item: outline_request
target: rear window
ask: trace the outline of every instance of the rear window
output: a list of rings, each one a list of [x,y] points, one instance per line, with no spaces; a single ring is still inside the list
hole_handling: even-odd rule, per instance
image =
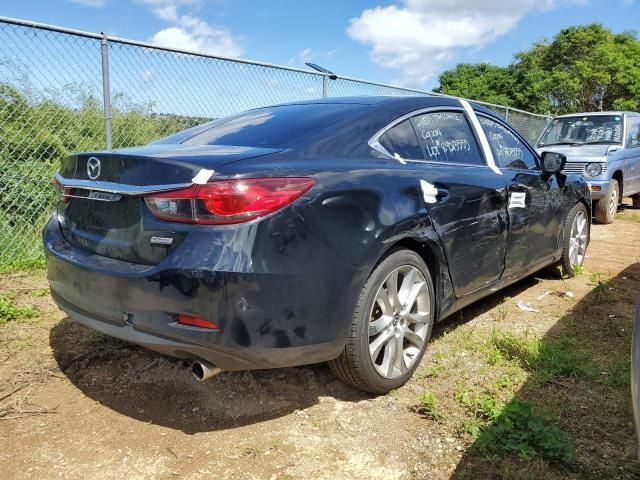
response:
[[[221,145],[255,147],[274,147],[279,148],[288,146],[303,137],[343,119],[345,115],[354,111],[361,106],[352,104],[306,104],[304,105],[290,105],[258,109],[245,112],[213,122],[209,128],[196,128],[194,132],[188,135],[178,134],[165,139],[160,143],[180,143],[186,145]]]

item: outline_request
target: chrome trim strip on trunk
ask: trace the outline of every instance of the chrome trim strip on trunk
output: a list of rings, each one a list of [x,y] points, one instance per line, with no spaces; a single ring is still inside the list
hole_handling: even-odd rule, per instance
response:
[[[193,184],[191,182],[157,185],[146,185],[140,186],[123,184],[111,182],[85,180],[83,179],[68,179],[63,177],[57,172],[54,178],[63,188],[74,188],[90,190],[111,193],[127,195],[143,195],[158,192],[172,190],[189,187]]]

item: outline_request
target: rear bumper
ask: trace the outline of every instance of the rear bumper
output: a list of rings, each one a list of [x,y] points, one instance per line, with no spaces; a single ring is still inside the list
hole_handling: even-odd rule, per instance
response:
[[[225,370],[240,370],[285,367],[321,362],[337,357],[344,346],[357,293],[364,279],[359,271],[336,258],[328,248],[313,239],[308,239],[308,245],[319,257],[305,255],[306,262],[289,263],[285,271],[259,272],[251,267],[252,262],[234,262],[240,267],[233,271],[221,271],[207,267],[205,259],[211,259],[211,237],[199,247],[209,250],[209,257],[195,256],[200,260],[197,266],[187,260],[200,241],[196,238],[185,242],[174,253],[165,262],[153,267],[138,265],[106,258],[76,248],[67,243],[62,236],[56,219],[52,218],[43,231],[50,289],[54,300],[70,318],[98,331],[178,358],[203,359]],[[199,316],[214,322],[220,327],[219,331],[181,325],[174,320],[179,313]],[[233,249],[223,251],[227,262],[233,264]],[[182,267],[171,262],[183,262]]]

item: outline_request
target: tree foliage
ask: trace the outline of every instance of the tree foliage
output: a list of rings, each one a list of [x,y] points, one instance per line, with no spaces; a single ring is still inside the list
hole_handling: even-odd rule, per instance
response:
[[[512,80],[507,68],[484,63],[478,64],[458,64],[454,69],[443,72],[439,77],[440,86],[433,90],[436,92],[503,105],[510,105],[514,101],[509,94]]]
[[[544,40],[536,43],[529,49],[516,54],[513,62],[508,67],[500,67],[484,63],[475,65],[461,64],[452,70],[446,71],[440,76],[439,92],[496,103],[503,103],[534,112],[559,114],[580,111],[617,110],[640,110],[640,42],[634,33],[626,32],[615,34],[600,24],[564,28],[551,40]]]

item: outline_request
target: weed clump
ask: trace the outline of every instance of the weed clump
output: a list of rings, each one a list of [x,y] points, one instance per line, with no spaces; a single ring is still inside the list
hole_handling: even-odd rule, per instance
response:
[[[567,434],[551,421],[549,417],[535,415],[530,404],[519,400],[512,400],[501,410],[500,414],[493,418],[490,426],[481,428],[473,447],[490,456],[515,454],[524,461],[538,456],[549,462],[560,463],[574,458],[575,454]]]
[[[445,417],[443,413],[437,406],[437,402],[432,392],[426,391],[421,394],[419,398],[419,403],[412,409],[417,413],[422,416],[434,420],[439,420]]]
[[[35,310],[31,305],[20,306],[15,303],[13,294],[9,293],[0,294],[0,326],[10,321],[14,321],[33,317],[37,314]]]

